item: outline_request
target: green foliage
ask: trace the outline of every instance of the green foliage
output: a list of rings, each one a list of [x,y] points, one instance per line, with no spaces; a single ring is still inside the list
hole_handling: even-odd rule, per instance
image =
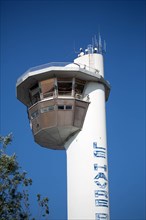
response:
[[[38,219],[42,220],[43,219],[48,219],[49,211],[48,202],[48,198],[41,198],[40,194],[37,195],[37,201],[39,209],[38,208],[39,212],[36,218],[32,217],[30,210],[29,197],[29,193],[26,187],[28,187],[32,185],[32,181],[31,179],[26,177],[27,173],[24,171],[22,171],[17,161],[17,158],[15,154],[9,156],[6,152],[8,145],[11,144],[12,140],[12,134],[10,134],[5,137],[1,136],[0,137],[0,148],[1,146],[0,153],[0,219],[3,220],[28,220],[32,219],[33,220]]]

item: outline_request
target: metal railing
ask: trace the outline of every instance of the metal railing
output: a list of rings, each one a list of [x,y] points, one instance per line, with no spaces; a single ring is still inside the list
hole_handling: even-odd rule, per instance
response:
[[[50,67],[65,67],[67,65],[71,64],[71,62],[52,62],[48,63],[37,66],[29,68],[27,71],[18,78],[17,82],[18,84],[27,73],[43,69]]]
[[[25,72],[26,75],[27,72],[31,72],[36,71],[42,69],[44,69],[50,67],[64,67],[69,64],[72,64],[69,62],[51,62],[49,63],[48,63],[41,65],[33,67],[29,69]]]
[[[48,92],[43,94],[42,92],[40,95],[41,99],[52,97],[54,97],[54,92]]]
[[[91,67],[92,66],[85,65],[87,64],[77,63],[73,63],[78,66],[79,66],[79,68],[87,70],[95,73],[99,73],[99,70]]]
[[[77,65],[80,69],[84,69],[90,71],[90,72],[99,73],[99,70],[98,70],[86,65],[78,63],[64,62],[51,62],[49,63],[48,63],[41,65],[33,67],[29,69],[23,74],[18,78],[17,83],[21,82],[22,79],[27,73],[43,69],[50,67],[64,67],[70,64],[72,64]],[[71,68],[75,68],[73,67],[68,67]]]

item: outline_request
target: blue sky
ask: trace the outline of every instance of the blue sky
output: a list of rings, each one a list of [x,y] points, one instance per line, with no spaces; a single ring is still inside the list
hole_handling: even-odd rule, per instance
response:
[[[30,129],[25,106],[16,99],[16,95],[15,84],[18,77],[31,67],[51,62],[72,62],[76,57],[74,50],[74,44],[77,50],[81,47],[85,48],[90,43],[93,36],[100,30],[101,34],[107,43],[107,53],[105,56],[105,77],[110,83],[112,87],[110,97],[107,103],[107,124],[108,146],[109,177],[110,183],[110,211],[112,220],[143,220],[146,218],[145,213],[145,197],[146,193],[145,186],[145,178],[146,174],[145,165],[145,46],[145,1],[90,1],[1,1],[1,79],[0,105],[1,113],[1,129],[0,133],[3,135],[13,132],[14,140],[9,152],[16,152],[19,161],[23,169],[27,170],[28,174],[33,180],[33,185],[31,189],[32,212],[36,211],[34,195],[39,192],[43,195],[49,197],[50,215],[51,220],[67,219],[66,167],[66,156],[65,151],[58,151],[48,150],[39,146],[33,141],[33,137]]]

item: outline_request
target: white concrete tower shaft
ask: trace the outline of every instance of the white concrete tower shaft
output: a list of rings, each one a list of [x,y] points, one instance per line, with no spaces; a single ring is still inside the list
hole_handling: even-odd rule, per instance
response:
[[[90,102],[82,129],[79,133],[69,139],[65,146],[67,154],[67,180],[68,214],[68,220],[109,220],[109,200],[108,177],[107,150],[106,125],[105,97],[105,88],[103,84],[98,82],[87,82],[84,93],[85,95],[89,95]],[[104,77],[103,58],[102,54],[92,53],[81,56],[74,60],[73,62],[83,66],[85,65],[88,70],[97,69],[102,77]]]

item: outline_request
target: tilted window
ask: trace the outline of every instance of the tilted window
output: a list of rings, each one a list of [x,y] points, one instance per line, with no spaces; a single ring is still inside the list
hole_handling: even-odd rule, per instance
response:
[[[82,96],[85,84],[85,81],[77,79],[75,81],[75,97],[77,98],[81,98]]]
[[[40,91],[38,83],[37,83],[29,89],[30,99],[32,104],[34,104],[39,101],[40,101]]]
[[[41,94],[43,97],[41,98],[46,98],[50,97],[54,95],[54,86],[55,88],[54,83],[54,78],[46,80],[40,82],[41,90]]]
[[[56,81],[58,81],[58,95],[69,96],[71,96],[72,90],[72,79],[66,79],[60,78]]]

